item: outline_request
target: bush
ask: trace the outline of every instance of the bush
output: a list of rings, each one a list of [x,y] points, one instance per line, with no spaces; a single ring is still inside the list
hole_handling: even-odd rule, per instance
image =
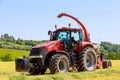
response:
[[[1,58],[2,61],[14,61],[15,59],[15,57],[11,54],[5,54],[7,55],[2,55]]]

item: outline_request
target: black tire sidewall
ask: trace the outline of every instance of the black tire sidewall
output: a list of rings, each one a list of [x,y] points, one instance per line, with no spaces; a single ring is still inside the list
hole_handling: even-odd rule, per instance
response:
[[[88,48],[88,50],[87,48],[84,54],[84,62],[85,68],[87,71],[91,71],[95,70],[97,62],[96,54],[94,50],[92,48]],[[90,54],[94,56],[95,64],[94,62],[94,67],[91,69],[88,68],[86,64],[87,64],[86,61],[86,56],[89,54],[87,53],[92,53]]]
[[[107,61],[107,68],[111,68],[112,66],[112,65],[111,61]]]
[[[57,54],[56,54],[52,56],[51,57],[49,63],[49,68],[51,73],[53,74],[57,72],[63,72],[68,71],[69,66],[70,62],[69,64],[69,58],[64,54],[59,53]],[[65,60],[67,64],[66,63],[67,67],[64,71],[61,71],[59,68],[59,64],[62,58],[63,59]]]
[[[63,72],[68,71],[69,67],[69,63],[68,59],[65,55],[61,55],[59,58],[57,65],[58,71],[59,72]],[[67,63],[63,65],[66,66],[66,69],[62,70],[64,71],[60,70],[60,69],[59,65],[61,60],[63,59],[67,62],[64,63]]]

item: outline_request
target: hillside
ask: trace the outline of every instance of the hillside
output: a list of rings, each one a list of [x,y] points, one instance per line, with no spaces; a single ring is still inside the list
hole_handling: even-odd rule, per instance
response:
[[[113,44],[109,42],[104,42],[102,41],[100,45],[101,47],[101,52],[104,52],[105,53],[107,58],[114,59],[115,60],[116,59],[120,59],[120,44]]]
[[[36,40],[24,40],[19,38],[15,39],[14,37],[9,35],[10,34],[4,33],[6,34],[1,35],[0,40],[0,48],[12,49],[23,50],[30,51],[32,47],[33,46],[34,46],[43,42],[46,42],[48,40],[40,40],[42,41]]]

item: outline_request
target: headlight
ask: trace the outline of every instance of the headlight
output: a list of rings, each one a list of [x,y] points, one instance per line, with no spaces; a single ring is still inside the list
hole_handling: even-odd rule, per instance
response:
[[[29,56],[29,58],[43,58],[43,55],[38,55],[40,56]]]

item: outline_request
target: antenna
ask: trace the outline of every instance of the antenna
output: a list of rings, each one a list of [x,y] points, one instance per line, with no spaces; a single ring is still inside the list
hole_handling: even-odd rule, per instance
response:
[[[71,24],[71,23],[68,23],[69,28],[70,30]]]

